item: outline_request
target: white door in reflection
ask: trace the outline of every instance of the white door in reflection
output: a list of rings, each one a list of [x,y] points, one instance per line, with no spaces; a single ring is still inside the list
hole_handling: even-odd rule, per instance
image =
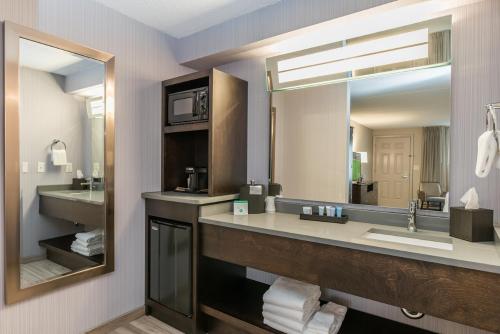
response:
[[[403,208],[408,205],[410,193],[410,184],[411,142],[411,137],[405,136],[400,137],[374,137],[374,179],[378,181],[379,191],[379,205],[386,207],[396,207]]]

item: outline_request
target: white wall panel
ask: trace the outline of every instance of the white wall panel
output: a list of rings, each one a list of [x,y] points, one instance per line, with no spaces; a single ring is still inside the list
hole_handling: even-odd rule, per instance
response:
[[[248,140],[247,163],[247,179],[255,179],[258,183],[267,184],[269,171],[268,161],[269,153],[269,96],[265,84],[266,80],[264,59],[254,59],[235,62],[219,67],[219,69],[245,80],[248,81]]]

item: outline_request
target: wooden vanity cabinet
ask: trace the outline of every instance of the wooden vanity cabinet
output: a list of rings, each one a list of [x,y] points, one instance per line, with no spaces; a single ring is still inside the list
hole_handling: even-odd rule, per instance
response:
[[[200,249],[200,256],[242,267],[249,267],[311,283],[391,305],[421,312],[437,317],[493,332],[500,333],[500,275],[493,273],[440,264],[330,245],[232,228],[200,223],[199,227]],[[221,319],[220,299],[206,298],[201,306],[213,317]],[[227,308],[228,303],[224,302],[224,314],[229,314],[233,325],[244,317],[230,313],[231,307]],[[264,330],[268,329],[259,321],[245,317],[252,324]],[[371,331],[359,332],[355,333],[374,333]]]
[[[208,196],[215,196],[239,192],[239,187],[247,182],[247,96],[248,86],[247,82],[216,69],[210,69],[163,81],[162,88],[162,191],[171,191],[180,186],[186,186],[185,168],[189,166],[194,167],[208,167]],[[168,124],[168,94],[180,92],[208,86],[209,112],[208,120],[194,123]]]

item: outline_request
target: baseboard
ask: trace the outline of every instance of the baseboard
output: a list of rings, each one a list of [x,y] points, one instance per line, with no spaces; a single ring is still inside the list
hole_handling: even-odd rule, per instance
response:
[[[139,318],[145,314],[145,310],[144,306],[141,307],[130,312],[124,314],[110,321],[95,328],[91,330],[86,332],[86,334],[106,334],[130,322]]]

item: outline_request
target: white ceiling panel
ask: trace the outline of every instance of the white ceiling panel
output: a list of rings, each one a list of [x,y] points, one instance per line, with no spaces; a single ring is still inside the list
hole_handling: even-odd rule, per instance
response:
[[[181,38],[206,29],[210,27],[276,3],[282,0],[95,0],[98,2],[123,14],[147,25],[164,32],[176,38]]]
[[[432,126],[449,126],[451,109],[451,66],[440,67],[392,74],[366,79],[356,80],[349,83],[351,95],[351,120],[372,129],[406,128]]]
[[[103,63],[99,61],[81,56],[67,51],[39,43],[24,39],[20,39],[20,66],[57,74],[65,76],[100,66],[104,69]]]

